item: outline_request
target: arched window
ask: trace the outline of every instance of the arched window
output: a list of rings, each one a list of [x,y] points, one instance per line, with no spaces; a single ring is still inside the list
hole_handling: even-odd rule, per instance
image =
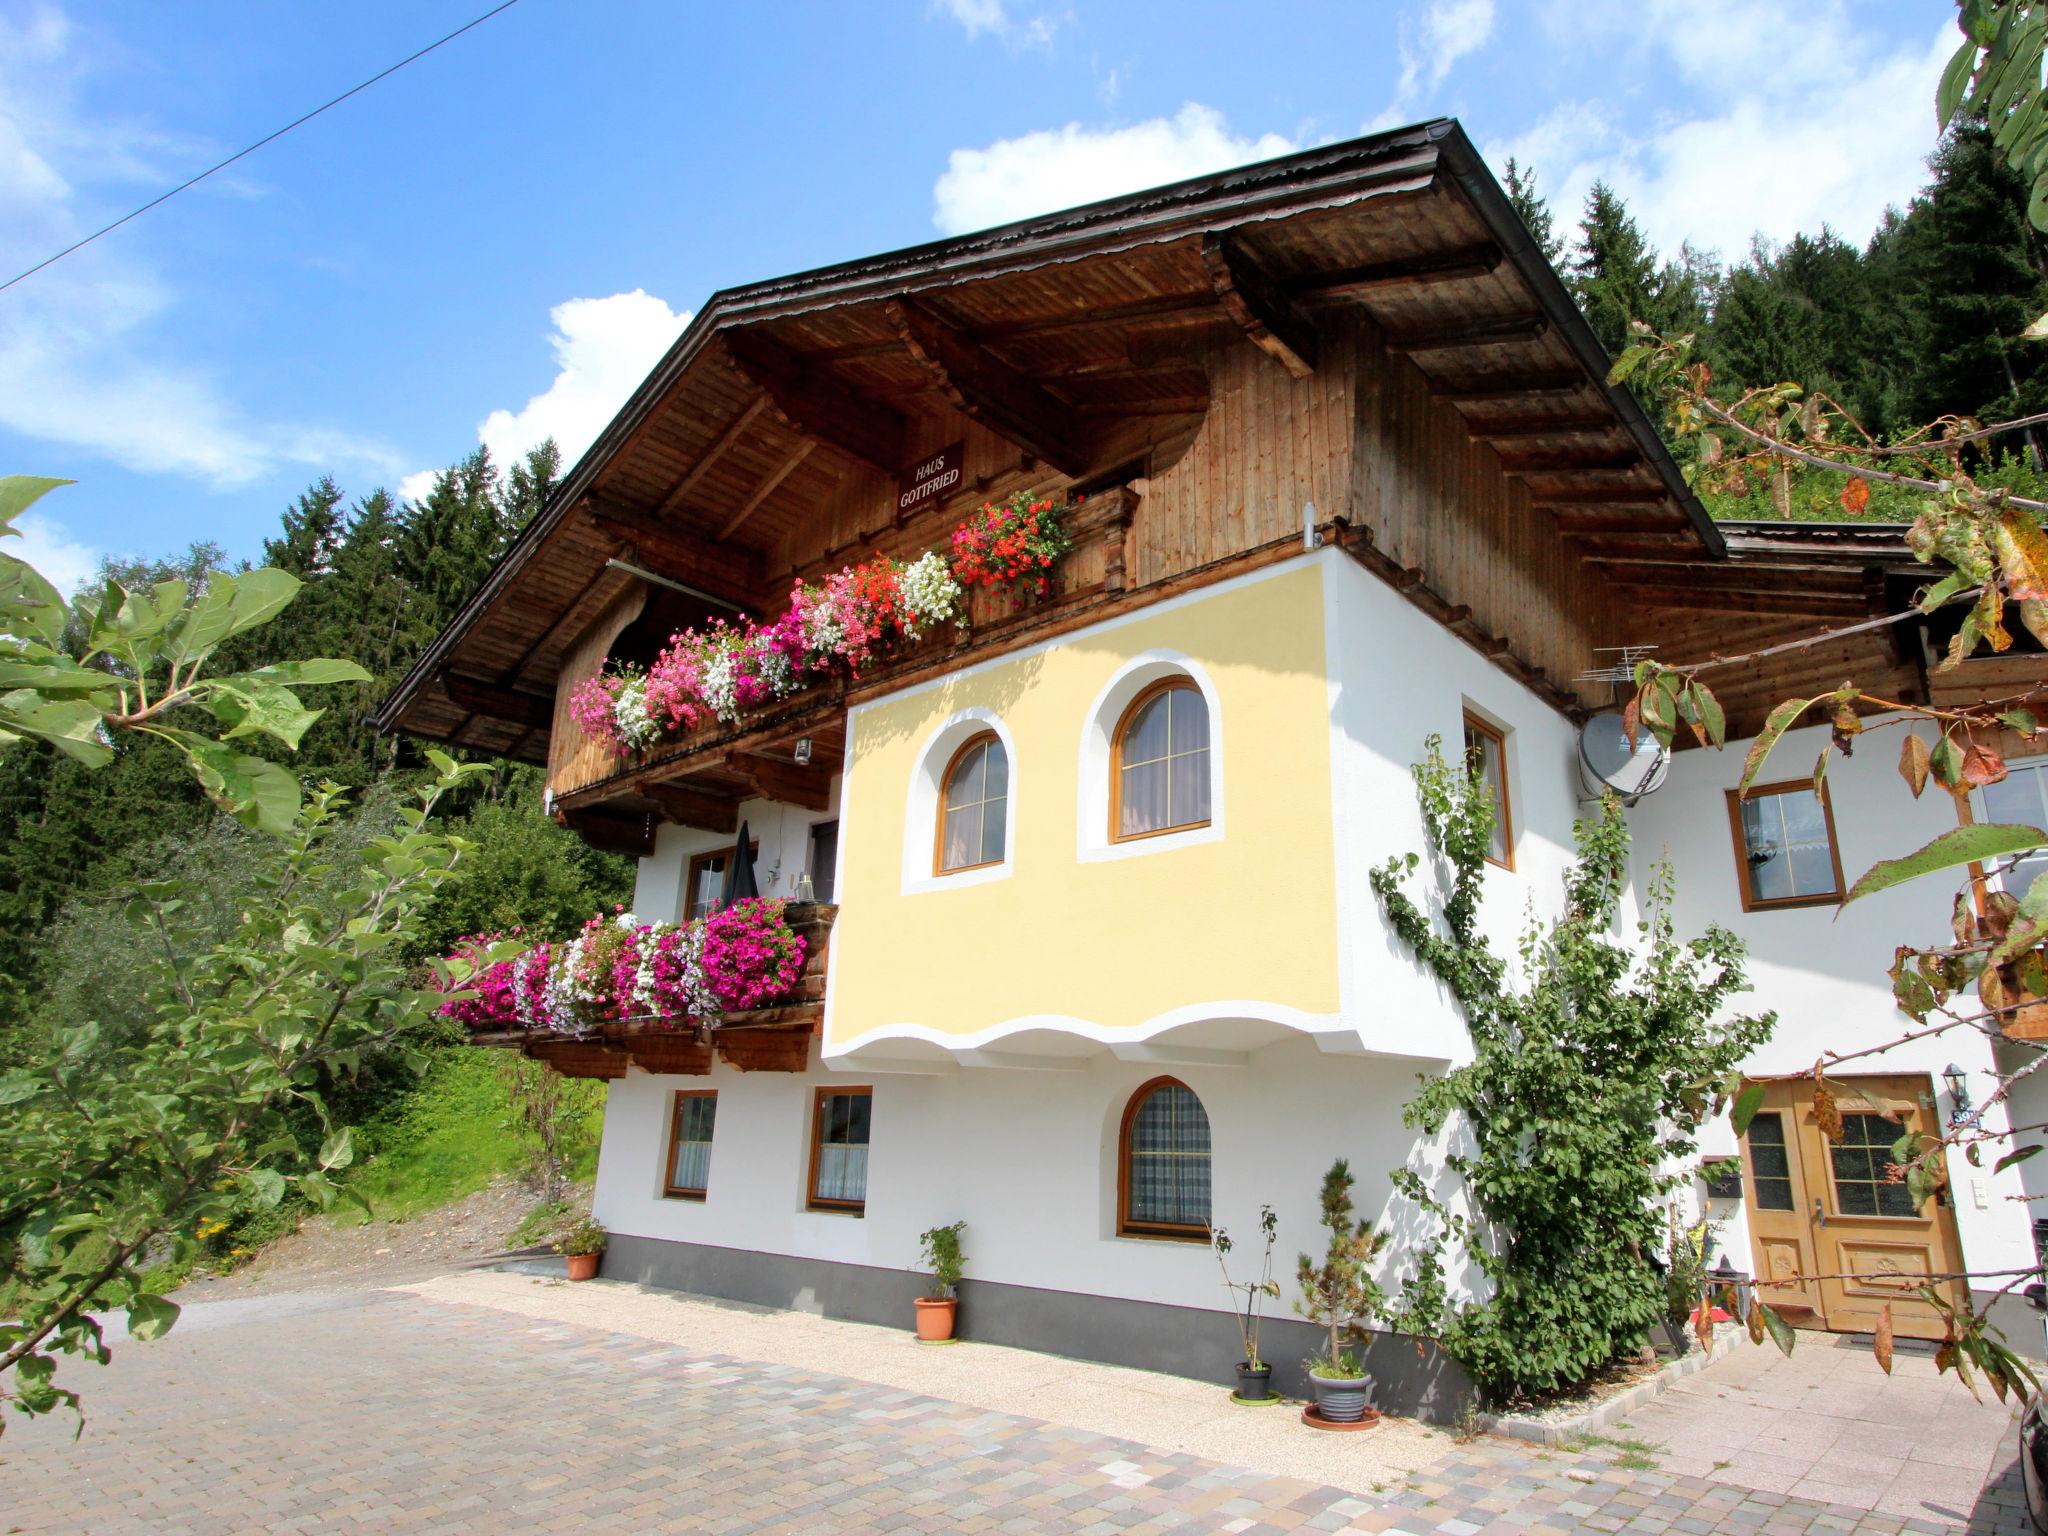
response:
[[[1206,699],[1187,677],[1171,677],[1147,687],[1129,706],[1117,728],[1112,756],[1111,838],[1120,841],[1208,825],[1210,818],[1210,723]]]
[[[1008,756],[1002,743],[993,732],[981,732],[958,749],[944,775],[938,821],[935,871],[941,874],[999,864],[1004,857],[1008,791]]]
[[[1195,1094],[1175,1078],[1159,1078],[1145,1084],[1132,1098],[1124,1115],[1119,1144],[1119,1234],[1206,1241],[1209,1235],[1211,1154],[1210,1129],[1206,1112]]]

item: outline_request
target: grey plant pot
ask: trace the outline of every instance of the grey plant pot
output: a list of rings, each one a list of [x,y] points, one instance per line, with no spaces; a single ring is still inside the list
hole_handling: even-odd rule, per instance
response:
[[[1352,1423],[1360,1421],[1366,1414],[1370,1389],[1370,1378],[1329,1378],[1311,1369],[1309,1375],[1315,1397],[1316,1410],[1320,1417],[1331,1423]]]

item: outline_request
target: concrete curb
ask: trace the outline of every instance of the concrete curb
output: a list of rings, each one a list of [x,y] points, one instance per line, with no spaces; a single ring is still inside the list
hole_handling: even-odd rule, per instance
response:
[[[1731,1352],[1743,1338],[1743,1331],[1737,1324],[1718,1324],[1711,1347],[1703,1351],[1698,1349],[1668,1363],[1649,1378],[1570,1417],[1552,1418],[1523,1414],[1480,1414],[1474,1421],[1479,1431],[1548,1446],[1559,1446],[1609,1426],[1643,1404]]]

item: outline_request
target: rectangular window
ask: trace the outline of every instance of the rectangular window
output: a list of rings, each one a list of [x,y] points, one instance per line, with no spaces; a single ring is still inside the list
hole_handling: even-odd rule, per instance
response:
[[[1979,789],[1980,809],[1978,821],[2048,828],[2048,763],[2010,764],[2007,778]],[[2048,869],[2048,849],[2026,854],[2006,869],[2001,878],[2003,889],[2017,900],[2023,900],[2036,878]]]
[[[1504,868],[1513,869],[1513,831],[1506,773],[1506,750],[1503,732],[1468,711],[1464,718],[1464,745],[1468,766],[1478,771],[1486,786],[1495,809],[1489,860]]]
[[[1837,1210],[1844,1215],[1912,1218],[1920,1214],[1906,1184],[1889,1176],[1893,1147],[1902,1134],[1902,1126],[1888,1117],[1870,1113],[1846,1113],[1842,1140],[1830,1145],[1829,1152]]]
[[[1733,790],[1727,791],[1744,911],[1838,903],[1843,887],[1830,804],[1809,780],[1799,780],[1756,787],[1745,800]]]
[[[822,904],[835,901],[835,880],[837,856],[838,824],[837,819],[815,824],[810,828],[807,872],[811,880],[814,899]]]
[[[706,1196],[715,1122],[717,1094],[715,1090],[685,1090],[674,1095],[664,1193],[672,1197],[701,1200]]]
[[[1795,1209],[1783,1116],[1777,1112],[1759,1112],[1752,1121],[1746,1136],[1752,1192],[1756,1207],[1761,1210],[1788,1211]]]
[[[807,1203],[810,1208],[860,1214],[864,1212],[871,1120],[872,1089],[868,1087],[824,1088],[817,1090],[814,1110],[810,1188]]]
[[[708,915],[717,909],[723,895],[726,868],[731,849],[727,848],[693,855],[689,860],[683,892],[683,920],[694,920]],[[750,851],[758,860],[759,846],[757,839],[750,844]]]

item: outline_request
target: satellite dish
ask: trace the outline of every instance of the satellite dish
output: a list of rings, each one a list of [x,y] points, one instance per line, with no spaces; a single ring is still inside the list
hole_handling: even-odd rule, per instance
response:
[[[1612,790],[1624,804],[1630,805],[1662,786],[1670,767],[1670,755],[1648,728],[1639,729],[1635,744],[1631,747],[1620,711],[1607,711],[1591,717],[1582,728],[1579,737],[1580,776],[1589,798],[1596,798]]]

